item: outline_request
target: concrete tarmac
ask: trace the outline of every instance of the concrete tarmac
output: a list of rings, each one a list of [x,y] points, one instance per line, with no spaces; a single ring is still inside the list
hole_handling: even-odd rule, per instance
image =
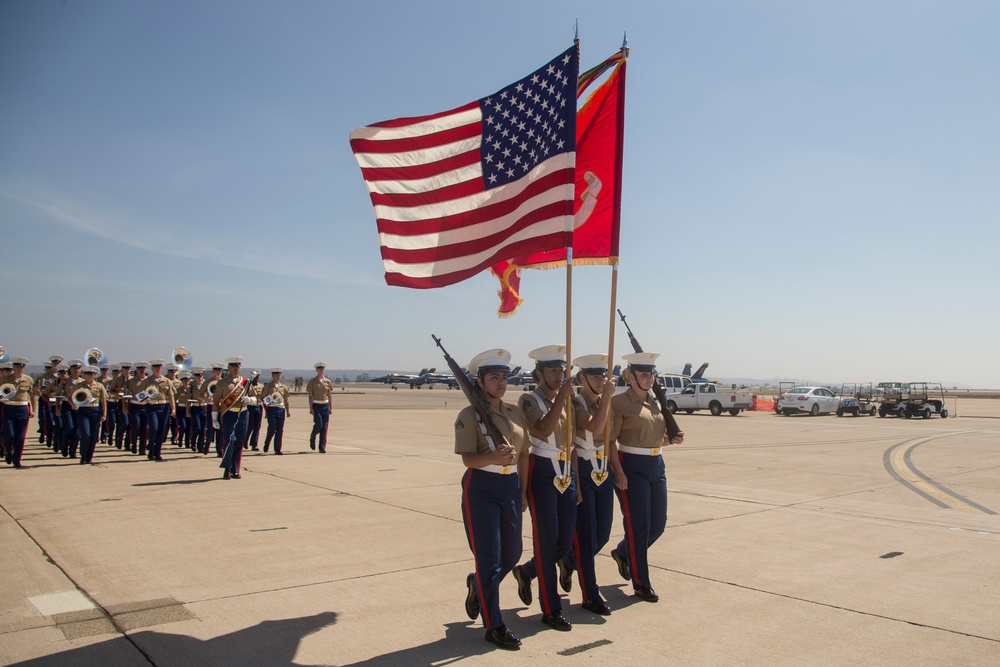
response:
[[[987,665],[1000,661],[1000,401],[977,399],[948,401],[955,418],[785,417],[767,413],[677,415],[687,441],[664,450],[670,492],[668,530],[650,550],[651,575],[660,603],[638,602],[605,550],[598,557],[598,578],[613,614],[605,619],[582,610],[578,581],[562,600],[573,631],[557,632],[540,623],[539,607],[521,605],[511,576],[501,586],[503,618],[524,643],[519,653],[501,652],[484,641],[482,625],[464,615],[465,579],[473,564],[459,513],[461,458],[453,453],[453,419],[466,400],[456,391],[357,386],[335,396],[328,454],[308,449],[310,421],[303,396],[294,397],[282,455],[245,452],[243,479],[223,481],[218,459],[166,445],[160,464],[99,444],[93,466],[83,466],[39,446],[32,421],[23,470],[0,465],[0,663],[26,665],[387,665],[498,664],[544,660],[555,664],[812,665]],[[525,518],[523,561],[531,555],[530,519]],[[622,536],[621,520],[615,519],[611,545]],[[506,398],[516,401],[521,390],[511,387]]]

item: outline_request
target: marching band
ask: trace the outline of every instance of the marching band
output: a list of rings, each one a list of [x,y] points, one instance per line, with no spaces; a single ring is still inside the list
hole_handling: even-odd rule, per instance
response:
[[[0,455],[8,465],[21,469],[29,419],[37,417],[38,443],[68,459],[78,459],[80,465],[93,464],[99,443],[158,462],[162,461],[167,437],[174,446],[207,456],[214,445],[227,479],[240,479],[241,449],[258,450],[258,436],[266,416],[265,454],[273,442],[275,455],[282,455],[284,423],[290,415],[290,387],[281,381],[282,368],[271,368],[271,382],[260,383],[255,370],[249,379],[241,376],[242,357],[229,358],[226,364],[212,364],[208,378],[204,368],[192,367],[192,355],[185,347],[174,348],[170,363],[163,359],[109,364],[100,348],[91,348],[79,359],[66,360],[55,354],[43,363],[43,371],[35,380],[24,371],[29,360],[19,356],[9,360],[0,346]],[[323,413],[322,427],[314,429],[312,439],[320,438],[321,452],[325,452],[333,383],[322,375],[326,363],[318,361],[310,412]]]

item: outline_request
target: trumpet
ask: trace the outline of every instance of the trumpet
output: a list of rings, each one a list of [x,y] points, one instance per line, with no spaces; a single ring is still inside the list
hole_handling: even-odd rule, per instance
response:
[[[9,399],[14,396],[16,392],[16,388],[14,384],[10,383],[6,383],[0,386],[0,398],[5,399]]]
[[[91,404],[95,400],[91,392],[86,388],[80,388],[73,393],[71,399],[73,403],[77,407],[85,407]]]
[[[182,370],[189,370],[193,364],[193,357],[190,351],[184,347],[180,346],[173,349],[171,356],[174,364],[178,366]]]
[[[83,355],[87,365],[96,366],[107,363],[106,355],[98,348],[95,347],[90,349]]]
[[[154,400],[159,397],[159,390],[155,385],[151,385],[145,389],[146,399],[150,400]]]
[[[213,380],[208,383],[207,389],[209,396],[214,396],[217,386],[219,380]]]

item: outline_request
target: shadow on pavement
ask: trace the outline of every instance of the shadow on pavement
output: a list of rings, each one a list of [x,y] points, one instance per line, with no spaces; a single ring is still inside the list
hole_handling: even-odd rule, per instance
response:
[[[207,640],[202,640],[188,636],[150,631],[131,632],[128,640],[120,637],[52,655],[17,663],[17,667],[59,667],[70,665],[180,664],[193,665],[295,666],[294,657],[303,638],[335,623],[338,615],[332,611],[311,616],[263,622],[251,627]],[[129,641],[149,657],[149,662],[130,645]]]

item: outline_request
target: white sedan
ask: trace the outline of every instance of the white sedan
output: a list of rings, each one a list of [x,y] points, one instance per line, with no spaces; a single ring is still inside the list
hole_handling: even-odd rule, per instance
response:
[[[778,398],[778,411],[787,416],[797,413],[808,413],[814,416],[824,413],[835,413],[840,404],[840,397],[825,387],[799,386],[787,391]]]

